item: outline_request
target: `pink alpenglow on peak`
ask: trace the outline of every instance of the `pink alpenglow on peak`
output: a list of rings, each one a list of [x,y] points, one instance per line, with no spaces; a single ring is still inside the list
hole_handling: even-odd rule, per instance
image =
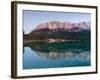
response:
[[[47,29],[54,30],[59,29],[70,30],[74,28],[78,28],[83,29],[90,30],[91,24],[90,22],[84,22],[76,23],[64,22],[56,21],[52,21],[50,22],[42,23],[37,26],[33,31],[36,30],[43,29]]]

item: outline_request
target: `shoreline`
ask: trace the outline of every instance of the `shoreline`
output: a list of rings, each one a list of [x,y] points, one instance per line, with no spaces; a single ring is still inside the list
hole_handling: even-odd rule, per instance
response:
[[[69,42],[80,41],[84,41],[82,40],[70,40],[58,39],[50,39],[46,40],[23,40],[23,42],[24,44],[32,42],[46,42],[50,43],[59,42]],[[86,42],[87,41],[91,41],[89,40],[83,40]]]

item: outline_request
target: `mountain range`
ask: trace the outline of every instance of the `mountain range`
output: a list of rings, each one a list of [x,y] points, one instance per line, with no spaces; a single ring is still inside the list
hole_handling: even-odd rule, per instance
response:
[[[91,30],[90,32],[91,24],[90,22],[85,22],[75,23],[65,22],[55,21],[51,21],[49,22],[42,23],[38,25],[37,25],[35,29],[34,29],[28,34],[24,34],[24,39],[27,40],[43,40],[51,38],[52,39],[57,39],[72,40],[90,40],[90,34]]]
[[[64,22],[56,21],[52,21],[50,22],[42,23],[37,26],[33,31],[35,30],[44,29],[55,30],[53,29],[57,30],[55,29],[61,29],[68,30],[75,29],[76,28],[81,30],[82,29],[90,29],[90,22],[84,22],[76,23]]]

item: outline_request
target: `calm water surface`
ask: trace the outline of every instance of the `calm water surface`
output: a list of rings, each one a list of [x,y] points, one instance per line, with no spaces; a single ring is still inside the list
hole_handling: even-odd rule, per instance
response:
[[[24,43],[23,58],[23,69],[32,69],[47,68],[52,68],[67,67],[71,67],[86,66],[90,66],[91,64],[91,59],[90,55],[91,57],[90,50],[90,42],[56,42],[52,43],[44,42],[33,42],[25,44]]]

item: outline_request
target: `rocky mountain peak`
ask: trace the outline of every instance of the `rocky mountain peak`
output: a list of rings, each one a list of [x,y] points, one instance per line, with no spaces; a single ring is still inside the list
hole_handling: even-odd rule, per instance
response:
[[[44,29],[54,30],[59,29],[69,30],[74,29],[79,29],[77,30],[82,29],[90,29],[90,25],[91,26],[89,22],[85,22],[75,23],[66,22],[54,21],[49,21],[51,22],[47,22],[39,24],[33,31],[35,30]]]

